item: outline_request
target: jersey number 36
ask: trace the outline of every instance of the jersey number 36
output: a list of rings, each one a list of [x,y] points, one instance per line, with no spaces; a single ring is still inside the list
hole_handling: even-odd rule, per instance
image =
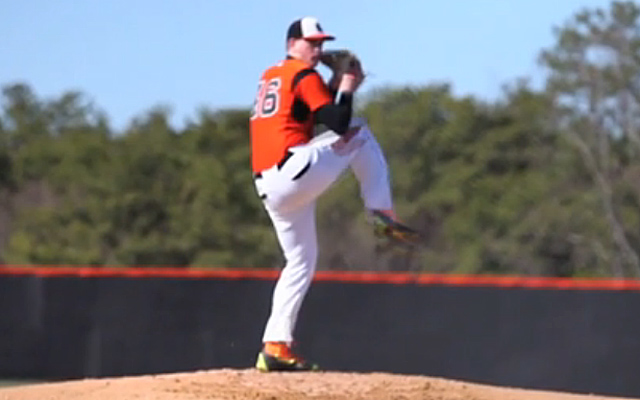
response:
[[[281,78],[273,78],[267,82],[263,80],[259,82],[257,94],[254,103],[251,115],[251,119],[271,117],[277,113],[280,105],[280,96]]]

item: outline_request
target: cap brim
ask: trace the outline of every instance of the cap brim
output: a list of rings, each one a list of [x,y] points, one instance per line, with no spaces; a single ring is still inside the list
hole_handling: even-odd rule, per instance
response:
[[[316,34],[312,35],[304,37],[305,40],[334,40],[335,38],[334,36],[326,34]]]

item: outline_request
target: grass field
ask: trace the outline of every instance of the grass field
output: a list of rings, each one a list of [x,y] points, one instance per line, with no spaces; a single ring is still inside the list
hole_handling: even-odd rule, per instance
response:
[[[23,385],[27,385],[31,384],[38,383],[38,381],[30,380],[26,380],[6,379],[0,379],[0,387],[18,386]]]

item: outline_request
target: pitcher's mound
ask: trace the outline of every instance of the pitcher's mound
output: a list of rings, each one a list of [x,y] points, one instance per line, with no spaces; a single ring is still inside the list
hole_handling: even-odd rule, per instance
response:
[[[0,389],[0,400],[143,400],[198,400],[202,399],[231,400],[396,400],[595,400],[614,399],[609,397],[586,395],[577,395],[496,387],[428,377],[396,375],[383,373],[341,373],[337,372],[303,373],[261,373],[254,370],[234,370],[225,369],[198,372],[102,379],[91,379],[13,387]]]

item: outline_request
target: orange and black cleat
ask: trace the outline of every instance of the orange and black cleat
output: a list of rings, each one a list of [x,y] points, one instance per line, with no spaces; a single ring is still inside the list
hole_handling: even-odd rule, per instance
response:
[[[290,347],[285,343],[276,343],[270,342],[265,344],[264,349],[258,354],[258,358],[256,363],[256,367],[259,371],[266,372],[285,372],[308,371],[315,371],[319,370],[318,365],[306,362],[298,356],[293,354]]]
[[[398,242],[401,242],[405,244],[416,244],[420,241],[421,235],[419,232],[401,223],[391,216],[386,212],[379,210],[371,210],[370,215],[370,219],[374,227],[374,232],[377,237],[386,237]]]

